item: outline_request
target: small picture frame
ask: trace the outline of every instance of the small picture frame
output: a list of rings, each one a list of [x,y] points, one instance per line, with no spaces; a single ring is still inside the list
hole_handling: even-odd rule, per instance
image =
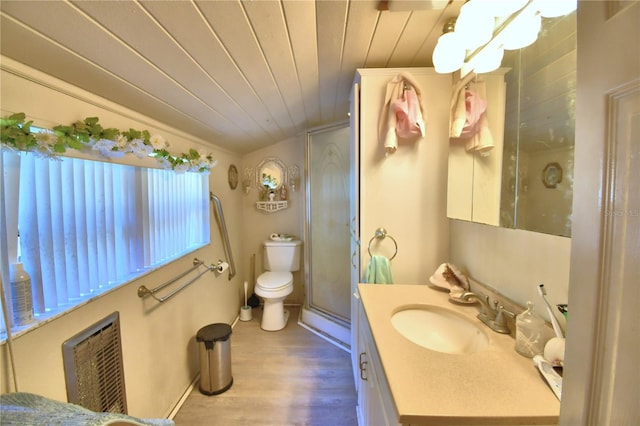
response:
[[[562,182],[563,170],[559,163],[555,162],[549,162],[545,167],[542,172],[542,181],[546,188],[556,188],[558,183]]]
[[[228,179],[229,187],[233,190],[237,189],[238,181],[238,172],[237,167],[233,164],[232,163],[229,167],[228,172]]]

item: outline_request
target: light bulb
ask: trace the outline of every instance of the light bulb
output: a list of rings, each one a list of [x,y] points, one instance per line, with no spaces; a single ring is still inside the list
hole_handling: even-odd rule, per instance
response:
[[[504,54],[504,48],[497,48],[495,49],[484,49],[474,60],[474,70],[477,74],[490,72],[500,67]]]
[[[455,24],[455,32],[459,35],[462,42],[467,50],[474,50],[490,41],[492,37],[495,23],[495,18],[489,14],[482,8],[481,3],[477,3],[472,0],[461,7],[460,12]]]
[[[577,0],[535,0],[533,5],[536,9],[540,11],[541,16],[547,18],[552,18],[561,16],[566,15],[576,10],[577,6]]]
[[[501,17],[508,16],[523,8],[529,0],[470,0],[470,2],[477,3],[477,5],[482,7],[485,12],[495,17]]]
[[[507,50],[517,50],[528,46],[535,42],[541,27],[541,17],[537,14],[521,14],[504,29],[501,34],[503,41],[503,48]]]
[[[460,68],[464,62],[465,54],[465,47],[461,44],[459,36],[452,32],[441,35],[433,52],[432,59],[436,72],[441,73],[450,73],[460,69]]]

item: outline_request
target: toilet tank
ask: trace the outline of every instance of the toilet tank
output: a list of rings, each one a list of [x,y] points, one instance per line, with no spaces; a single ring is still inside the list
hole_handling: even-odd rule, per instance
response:
[[[298,271],[300,268],[300,255],[302,242],[300,240],[284,241],[279,241],[267,240],[263,242],[263,257],[264,269],[270,271],[286,272],[289,271]]]

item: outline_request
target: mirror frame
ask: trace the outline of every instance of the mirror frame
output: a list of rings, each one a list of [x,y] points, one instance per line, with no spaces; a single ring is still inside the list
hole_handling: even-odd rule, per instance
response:
[[[234,190],[237,188],[238,182],[238,172],[237,167],[233,164],[231,164],[228,169],[228,181],[230,189]]]
[[[263,190],[262,177],[262,170],[268,165],[272,163],[280,169],[281,174],[282,178],[278,185],[274,190],[275,191],[279,190],[283,185],[288,186],[288,171],[287,167],[281,160],[276,157],[267,157],[260,162],[256,167],[255,178],[255,183],[257,188]]]

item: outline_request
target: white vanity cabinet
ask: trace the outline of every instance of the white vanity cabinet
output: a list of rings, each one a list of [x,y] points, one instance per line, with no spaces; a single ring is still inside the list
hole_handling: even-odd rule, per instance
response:
[[[359,303],[358,314],[357,349],[359,377],[357,413],[359,426],[367,426],[398,425],[398,416],[388,385],[370,329],[363,307]]]

